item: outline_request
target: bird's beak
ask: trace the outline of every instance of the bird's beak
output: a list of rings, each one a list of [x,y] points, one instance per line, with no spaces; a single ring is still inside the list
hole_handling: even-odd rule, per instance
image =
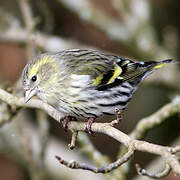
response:
[[[29,90],[25,90],[25,94],[24,101],[26,104],[37,92],[37,90],[35,89],[27,89]]]

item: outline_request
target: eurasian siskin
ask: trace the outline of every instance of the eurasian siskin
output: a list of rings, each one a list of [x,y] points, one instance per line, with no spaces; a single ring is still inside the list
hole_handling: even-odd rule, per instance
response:
[[[115,106],[121,111],[126,107],[136,89],[142,80],[155,71],[171,61],[171,59],[158,62],[153,61],[143,62],[134,61],[114,55],[110,55],[105,53],[93,50],[87,50],[73,49],[71,50],[66,50],[56,53],[48,53],[40,55],[35,58],[26,65],[23,72],[23,85],[25,93],[25,102],[28,102],[35,94],[40,99],[52,106],[63,114],[67,122],[73,117],[84,117],[89,119],[87,127],[88,131],[90,132],[91,125],[95,118],[104,115],[110,115],[115,114]]]

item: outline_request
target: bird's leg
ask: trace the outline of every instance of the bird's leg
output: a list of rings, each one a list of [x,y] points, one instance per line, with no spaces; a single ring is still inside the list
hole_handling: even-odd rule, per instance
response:
[[[85,131],[89,133],[89,134],[93,134],[94,133],[91,129],[91,127],[93,123],[95,120],[95,118],[94,117],[90,117],[89,119],[88,117],[88,122],[87,122]]]
[[[67,116],[64,118],[63,127],[66,131],[68,127],[67,124],[68,126],[69,121],[71,121],[72,117],[71,116]]]
[[[78,120],[74,117],[70,116],[65,116],[63,119],[63,127],[66,131],[68,127],[68,123],[73,120],[76,121]]]

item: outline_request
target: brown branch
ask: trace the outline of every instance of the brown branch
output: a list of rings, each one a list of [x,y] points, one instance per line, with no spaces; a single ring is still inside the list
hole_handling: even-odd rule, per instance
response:
[[[177,150],[175,148],[158,145],[150,143],[144,141],[136,140],[127,135],[119,130],[113,127],[112,127],[110,123],[93,123],[91,129],[92,127],[92,131],[102,133],[107,135],[113,138],[121,143],[129,149],[128,153],[127,153],[122,157],[114,163],[112,163],[105,169],[97,171],[100,172],[104,172],[112,170],[116,168],[120,165],[128,160],[131,156],[135,150],[149,153],[161,156],[171,168],[177,175],[180,175],[180,165],[178,161],[176,156],[169,150],[171,149],[175,149],[173,151]],[[0,99],[5,102],[11,106],[22,107],[37,108],[41,109],[45,111],[52,117],[56,120],[59,121],[62,116],[59,112],[52,107],[38,100],[32,100],[28,103],[26,105],[23,101],[23,98],[19,98],[12,95],[1,89],[0,90]],[[180,101],[176,99],[176,100],[169,104],[165,106],[164,107],[164,111],[162,110],[163,108],[156,114],[159,119],[163,119],[171,116],[172,114],[180,112]],[[73,132],[78,131],[85,131],[86,127],[86,123],[82,122],[77,122],[71,121],[68,125],[69,130]],[[82,164],[78,164],[72,165],[75,163],[70,163],[68,167],[74,167],[74,166],[79,168],[82,167],[84,170],[85,165],[81,166]],[[68,161],[64,161],[65,164],[68,164]],[[88,166],[90,170],[92,166]],[[96,171],[98,169],[93,169]]]

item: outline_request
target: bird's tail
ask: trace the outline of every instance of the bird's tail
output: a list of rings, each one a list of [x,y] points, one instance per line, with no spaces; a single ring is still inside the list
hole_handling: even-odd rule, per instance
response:
[[[172,63],[172,59],[166,59],[168,60],[158,61],[160,62],[152,61],[146,62],[145,65],[147,67],[147,71],[145,73],[142,77],[141,81],[144,80],[144,79],[155,71],[161,68],[170,63]]]
[[[155,63],[153,67],[152,66],[152,70],[156,70],[163,67],[167,65],[167,64],[172,62],[172,59],[169,59],[161,61]]]

